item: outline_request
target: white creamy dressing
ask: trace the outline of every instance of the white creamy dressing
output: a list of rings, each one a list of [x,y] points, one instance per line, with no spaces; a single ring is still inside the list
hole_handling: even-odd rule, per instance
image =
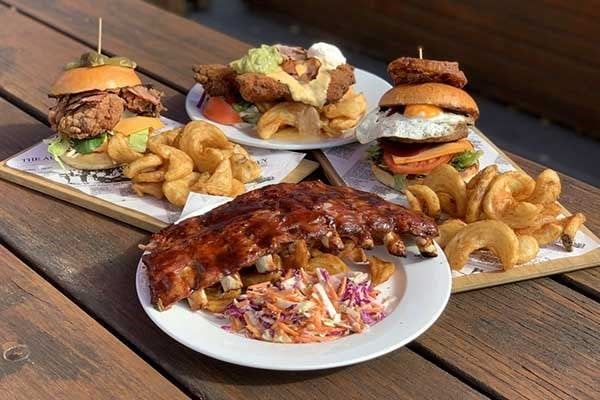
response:
[[[324,106],[327,98],[327,91],[331,78],[330,71],[347,62],[341,51],[336,46],[329,44],[320,42],[312,45],[307,51],[307,57],[318,59],[321,64],[317,76],[311,81],[304,83],[299,81],[284,71],[279,67],[274,71],[266,75],[288,86],[293,100],[299,102],[320,108]]]
[[[436,116],[428,119],[422,118],[407,118],[402,113],[396,112],[391,115],[385,116],[389,110],[382,111],[379,109],[375,109],[366,116],[356,130],[356,137],[360,143],[367,143],[382,137],[395,137],[409,139],[424,139],[444,136],[452,132],[457,124],[462,123],[469,124],[473,122],[471,118],[461,115],[447,112],[443,112]]]
[[[325,104],[327,95],[327,89],[331,80],[330,71],[322,67],[321,67],[315,79],[305,83],[299,81],[279,67],[274,71],[266,75],[280,82],[287,85],[294,101],[308,104],[320,108]]]

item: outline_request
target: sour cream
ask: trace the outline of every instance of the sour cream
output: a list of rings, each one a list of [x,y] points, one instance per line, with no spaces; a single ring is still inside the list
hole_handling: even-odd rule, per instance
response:
[[[312,45],[307,51],[307,56],[310,58],[317,58],[326,69],[334,69],[341,65],[346,63],[346,59],[343,55],[339,48],[331,44],[326,43],[322,42],[319,42]]]

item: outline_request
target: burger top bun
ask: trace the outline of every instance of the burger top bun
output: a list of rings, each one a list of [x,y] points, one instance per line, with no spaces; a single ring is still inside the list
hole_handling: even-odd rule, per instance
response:
[[[55,96],[77,93],[93,90],[108,90],[141,85],[141,81],[133,68],[110,65],[103,65],[95,67],[82,67],[66,70],[54,83],[50,89],[50,95]]]
[[[383,95],[379,103],[379,107],[388,107],[401,105],[420,104],[428,104],[459,113],[465,114],[477,120],[479,112],[477,105],[471,96],[461,89],[445,84],[433,83],[409,84],[402,84],[391,89]]]

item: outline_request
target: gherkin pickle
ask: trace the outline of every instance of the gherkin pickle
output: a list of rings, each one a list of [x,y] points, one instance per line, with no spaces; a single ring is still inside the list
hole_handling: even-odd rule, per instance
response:
[[[82,54],[78,60],[69,63],[65,65],[65,70],[69,70],[74,68],[87,67],[95,67],[105,65],[111,65],[124,67],[131,68],[136,68],[137,64],[133,61],[125,57],[109,57],[94,51],[90,51]]]

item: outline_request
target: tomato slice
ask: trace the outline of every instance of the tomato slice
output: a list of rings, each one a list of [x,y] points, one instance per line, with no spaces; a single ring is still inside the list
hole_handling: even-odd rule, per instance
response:
[[[226,100],[222,97],[209,97],[202,111],[203,115],[210,120],[221,124],[232,125],[242,122],[242,120],[240,116]]]
[[[442,164],[449,162],[453,155],[448,155],[426,160],[405,164],[395,164],[392,159],[393,154],[384,150],[383,160],[387,167],[393,172],[399,174],[426,174],[432,171],[436,167]]]

